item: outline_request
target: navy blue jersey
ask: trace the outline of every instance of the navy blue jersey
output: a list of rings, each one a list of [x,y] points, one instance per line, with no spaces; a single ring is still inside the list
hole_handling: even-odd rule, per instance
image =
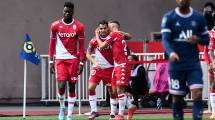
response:
[[[176,9],[169,12],[165,14],[162,20],[161,29],[162,27],[161,33],[162,31],[162,39],[164,47],[168,55],[172,52],[174,52],[178,54],[180,60],[178,61],[173,62],[169,61],[169,70],[183,70],[196,69],[200,69],[199,52],[197,44],[191,44],[187,42],[188,38],[189,38],[195,34],[198,38],[198,43],[204,45],[208,45],[209,43],[208,33],[206,21],[204,17],[199,13],[191,8],[190,9],[190,13],[189,13],[185,15],[180,13],[178,6]]]

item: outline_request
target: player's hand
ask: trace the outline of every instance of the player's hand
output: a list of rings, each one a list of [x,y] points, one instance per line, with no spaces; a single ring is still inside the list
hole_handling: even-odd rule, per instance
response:
[[[54,64],[53,62],[48,63],[50,64],[50,69],[51,73],[55,73],[55,69]]]
[[[198,42],[198,37],[195,35],[191,36],[190,39],[189,37],[187,42],[189,42],[191,44],[197,44]]]
[[[84,64],[81,63],[83,63],[82,61],[79,65],[78,70],[78,75],[82,74],[83,70]]]
[[[97,39],[99,36],[99,27],[97,27],[95,31],[95,35]]]
[[[179,57],[177,53],[173,52],[171,52],[169,58],[169,60],[173,62],[178,61],[179,61]]]

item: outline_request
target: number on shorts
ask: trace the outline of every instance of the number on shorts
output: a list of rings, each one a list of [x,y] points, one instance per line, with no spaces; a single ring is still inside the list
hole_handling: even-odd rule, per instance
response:
[[[91,73],[92,76],[96,74],[96,70],[92,70]]]
[[[173,89],[179,89],[180,88],[179,81],[180,80],[175,79],[177,80],[171,79],[171,85]]]

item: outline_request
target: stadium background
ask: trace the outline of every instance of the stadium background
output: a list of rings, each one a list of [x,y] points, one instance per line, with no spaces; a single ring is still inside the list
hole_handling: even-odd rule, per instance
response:
[[[50,24],[54,21],[62,18],[62,11],[65,0],[2,0],[0,3],[1,18],[0,16],[0,34],[1,38],[0,43],[0,52],[1,56],[0,61],[0,103],[16,103],[22,101],[23,91],[23,60],[19,59],[19,53],[23,43],[25,32],[29,33],[35,46],[37,51],[41,54],[48,54],[49,38],[49,30]],[[95,27],[100,20],[109,19],[117,20],[121,22],[122,30],[130,32],[133,36],[133,40],[140,41],[142,40],[153,31],[160,31],[160,23],[163,14],[169,10],[175,8],[176,4],[175,0],[72,0],[75,4],[75,11],[74,18],[76,18],[80,21],[85,24],[86,36],[85,46],[87,46],[89,40],[94,34]],[[27,66],[28,75],[27,80],[27,94],[28,102],[32,100],[39,100],[41,96],[41,71],[40,66],[36,66],[32,64],[28,63]],[[192,0],[192,7],[200,11],[206,1],[206,0]],[[210,1],[214,0],[207,0]]]

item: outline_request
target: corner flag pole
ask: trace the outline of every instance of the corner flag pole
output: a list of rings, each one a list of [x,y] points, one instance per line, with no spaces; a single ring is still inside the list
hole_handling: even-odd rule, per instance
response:
[[[27,74],[27,62],[28,61],[24,60],[24,84],[23,88],[24,86],[23,95],[23,120],[26,118],[26,88]]]
[[[81,114],[81,85],[80,78],[81,78],[79,74],[78,87],[78,100],[79,110],[78,111],[80,117]]]

